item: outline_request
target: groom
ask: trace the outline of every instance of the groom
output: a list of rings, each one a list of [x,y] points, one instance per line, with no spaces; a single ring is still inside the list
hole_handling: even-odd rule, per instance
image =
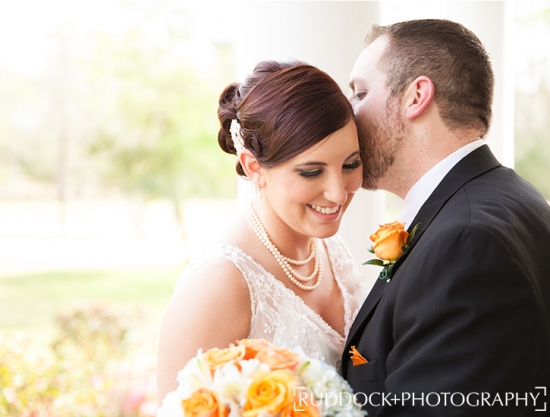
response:
[[[487,52],[474,34],[459,24],[444,20],[415,20],[384,27],[375,26],[367,38],[367,47],[358,58],[351,76],[351,97],[364,150],[364,188],[389,190],[404,199],[404,208],[398,219],[410,230],[419,225],[411,245],[393,266],[388,280],[378,280],[359,313],[350,331],[343,357],[343,373],[370,416],[550,416],[550,211],[550,207],[538,191],[510,169],[501,166],[482,139],[490,127],[494,78]],[[352,345],[355,353],[368,362],[354,365],[351,358]]]

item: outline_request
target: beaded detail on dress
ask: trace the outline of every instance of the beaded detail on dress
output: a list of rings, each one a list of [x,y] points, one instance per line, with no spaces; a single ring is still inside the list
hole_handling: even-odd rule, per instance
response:
[[[300,345],[306,354],[338,367],[345,341],[353,321],[366,296],[368,290],[365,280],[352,262],[349,252],[338,235],[322,240],[326,246],[333,274],[343,296],[345,315],[345,334],[341,335],[328,324],[292,291],[239,248],[228,245],[218,246],[200,258],[193,261],[185,268],[176,285],[175,292],[179,289],[185,280],[197,267],[210,260],[220,258],[229,260],[239,269],[249,288],[251,304],[251,324],[249,338],[263,338],[283,348],[291,349]]]

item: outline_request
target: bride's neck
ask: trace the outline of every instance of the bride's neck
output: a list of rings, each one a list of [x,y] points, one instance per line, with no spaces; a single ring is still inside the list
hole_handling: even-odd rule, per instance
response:
[[[311,237],[307,235],[301,234],[294,230],[278,216],[266,204],[261,201],[257,201],[252,206],[256,214],[266,231],[271,241],[283,255],[292,259],[300,260],[308,257],[311,251]]]

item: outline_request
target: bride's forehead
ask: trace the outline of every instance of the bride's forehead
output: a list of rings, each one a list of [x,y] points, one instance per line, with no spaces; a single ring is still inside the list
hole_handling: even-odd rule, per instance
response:
[[[357,132],[354,121],[350,121],[345,127],[333,133],[304,151],[293,158],[293,160],[306,159],[310,158],[315,155],[337,156],[344,155],[348,155],[359,148]]]

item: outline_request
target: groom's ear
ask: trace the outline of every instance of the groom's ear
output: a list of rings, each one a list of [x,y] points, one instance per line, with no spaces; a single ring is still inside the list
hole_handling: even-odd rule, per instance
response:
[[[435,91],[434,85],[431,79],[426,76],[420,76],[413,81],[405,93],[405,113],[408,120],[412,120],[424,112],[424,111],[432,101]]]
[[[239,161],[246,175],[257,187],[262,188],[265,186],[265,182],[263,170],[261,166],[254,155],[247,149],[244,149],[239,155]]]

